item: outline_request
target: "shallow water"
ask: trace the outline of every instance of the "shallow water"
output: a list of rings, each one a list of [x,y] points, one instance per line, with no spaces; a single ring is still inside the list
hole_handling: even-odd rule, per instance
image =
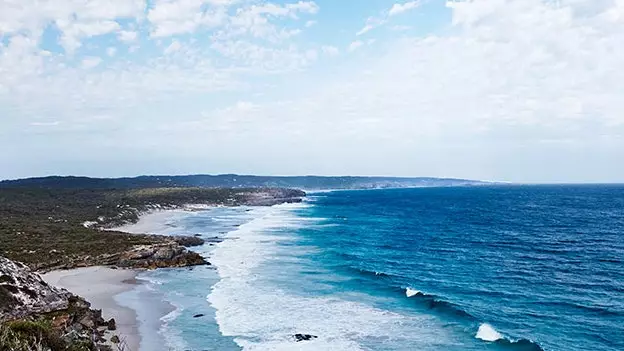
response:
[[[154,271],[144,276],[178,308],[161,330],[171,349],[222,350],[465,350],[624,350],[624,235],[624,186],[494,186],[486,187],[408,189],[336,192],[312,194],[305,203],[262,208],[217,209],[179,215],[170,227],[182,234],[199,233],[207,237],[226,232],[227,240],[214,247],[201,248],[218,269]],[[313,341],[296,343],[291,335],[298,333],[318,335]],[[192,318],[198,312],[207,316]]]

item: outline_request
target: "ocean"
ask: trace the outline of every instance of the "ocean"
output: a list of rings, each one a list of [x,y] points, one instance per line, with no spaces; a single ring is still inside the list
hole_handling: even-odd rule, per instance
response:
[[[176,308],[162,319],[159,331],[163,341],[143,344],[145,350],[580,350],[624,351],[624,185],[546,185],[542,186],[493,186],[313,192],[303,203],[261,207],[215,208],[191,212],[178,211],[163,220],[161,232],[171,234],[201,234],[204,238],[223,237],[223,242],[198,248],[214,266],[146,272],[138,277],[147,283],[118,299],[136,309],[140,320],[149,320],[150,306],[141,303],[141,294],[156,294]],[[294,333],[318,336],[308,341],[296,342]]]

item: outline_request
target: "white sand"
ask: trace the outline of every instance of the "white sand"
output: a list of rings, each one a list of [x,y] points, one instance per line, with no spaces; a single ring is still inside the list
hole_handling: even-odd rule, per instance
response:
[[[101,309],[104,319],[116,318],[117,333],[122,340],[124,340],[130,350],[135,351],[139,349],[141,339],[139,334],[137,316],[134,310],[119,305],[113,298],[117,295],[133,288],[137,272],[132,270],[111,269],[106,267],[88,267],[69,270],[54,271],[41,275],[48,284],[64,288],[71,292],[84,298],[91,303],[93,309]]]
[[[189,212],[182,209],[177,209],[173,210],[156,210],[140,215],[138,223],[132,223],[108,229],[112,231],[117,231],[135,234],[144,234],[146,233],[151,234],[168,235],[176,229],[175,223],[180,216],[188,213]]]

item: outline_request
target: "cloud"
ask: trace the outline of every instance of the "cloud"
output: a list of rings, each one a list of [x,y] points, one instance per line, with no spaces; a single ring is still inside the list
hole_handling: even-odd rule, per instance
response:
[[[337,47],[333,46],[323,46],[321,49],[321,51],[325,54],[329,56],[336,56],[340,54],[340,50]]]
[[[353,41],[353,42],[349,44],[348,49],[349,52],[352,52],[358,49],[365,44],[364,43],[363,41],[356,40],[358,41]]]
[[[241,77],[246,74],[274,74],[300,69],[316,61],[317,54],[313,47],[300,47],[289,44],[288,40],[301,32],[300,28],[284,27],[280,21],[286,19],[297,22],[300,16],[317,14],[319,7],[313,2],[307,1],[279,4],[221,0],[178,0],[156,1],[149,5],[143,0],[93,0],[78,2],[71,0],[37,3],[30,0],[17,2],[0,1],[0,72],[0,101],[6,101],[16,115],[48,114],[52,111],[66,115],[82,115],[82,109],[132,104],[146,95],[153,99],[196,91],[212,92],[231,89],[241,85]],[[149,37],[167,37],[210,30],[206,41],[200,42],[194,37],[177,38],[158,56],[149,48],[158,41]],[[65,52],[44,50],[43,45],[49,45],[54,36],[48,35],[43,44],[43,32],[58,30],[58,43],[64,47]],[[170,55],[181,47],[185,48],[185,55]],[[71,95],[62,92],[69,86],[73,87]],[[139,36],[145,39],[145,45],[138,45]],[[126,52],[122,43],[130,45]]]
[[[179,41],[175,40],[164,50],[164,54],[167,55],[169,55],[178,51],[182,46],[182,45]]]
[[[123,30],[118,33],[119,40],[123,42],[130,43],[135,42],[139,34],[135,31],[127,31]]]
[[[60,124],[60,122],[58,121],[53,121],[51,122],[30,122],[29,124],[30,126],[41,127],[56,126]]]
[[[247,144],[246,151],[262,146],[263,150],[271,149],[275,157],[285,159],[296,156],[287,150],[280,150],[276,145],[292,145],[298,154],[311,155],[298,172],[368,174],[383,172],[408,175],[412,174],[457,175],[473,178],[537,181],[576,180],[615,181],[624,170],[618,161],[624,158],[624,101],[621,96],[624,73],[618,68],[624,60],[624,48],[617,44],[624,41],[624,25],[613,25],[613,5],[606,2],[601,6],[588,1],[567,1],[557,6],[537,0],[481,1],[448,3],[453,15],[453,30],[448,35],[401,39],[390,44],[380,57],[371,58],[348,74],[307,89],[300,97],[258,104],[254,107],[253,120],[246,119],[245,132],[229,129],[230,136],[221,135],[220,143],[231,146],[244,135],[255,140]],[[249,116],[232,109],[227,116],[233,121]],[[282,173],[292,169],[275,164]],[[355,41],[351,48],[361,47],[363,41]],[[332,156],[314,149],[320,146]],[[592,11],[580,9],[588,5]]]
[[[102,59],[98,57],[88,57],[84,59],[83,59],[81,64],[83,69],[90,69],[95,67],[99,65],[102,61]]]
[[[152,27],[151,35],[154,37],[166,37],[178,34],[190,33],[200,28],[215,28],[225,23],[227,19],[226,7],[231,3],[227,1],[219,2],[213,7],[204,11],[205,1],[188,0],[180,1],[155,1],[153,7],[148,12],[147,17]]]
[[[393,17],[414,9],[420,6],[420,1],[413,1],[401,4],[397,3],[392,6],[389,10],[383,12],[380,17],[370,17],[368,18],[364,27],[356,33],[356,36],[360,36],[365,34],[376,28],[384,25]]]
[[[387,22],[387,18],[383,18],[369,17],[366,22],[365,26],[356,33],[356,36],[360,36],[367,33],[372,30],[378,27],[383,25]]]
[[[388,16],[395,16],[416,8],[420,5],[420,1],[412,1],[401,4],[397,3],[393,5],[391,9],[388,12]]]
[[[79,47],[81,46],[81,40],[83,39],[106,34],[117,31],[121,28],[117,22],[109,20],[99,21],[79,22],[72,20],[58,20],[55,22],[61,33],[62,31],[61,43],[67,52],[71,54]]]
[[[77,2],[70,0],[60,0],[52,2],[48,1],[42,2],[35,0],[25,0],[21,1],[0,1],[0,35],[11,35],[29,33],[37,35],[42,33],[44,29],[52,24],[61,32],[61,43],[70,54],[80,46],[81,39],[106,34],[119,29],[119,24],[114,20],[119,19],[138,19],[142,17],[146,4],[144,0],[93,0]]]
[[[563,180],[622,181],[624,152],[624,101],[622,97],[624,74],[620,67],[624,59],[624,1],[562,0],[556,3],[539,0],[478,0],[447,3],[453,19],[446,31],[426,35],[377,38],[376,50],[322,60],[339,54],[338,46],[352,52],[370,43],[363,38],[347,43],[328,38],[293,37],[319,9],[309,2],[275,3],[212,1],[198,7],[190,0],[187,8],[202,12],[199,17],[168,14],[145,16],[145,3],[119,12],[61,0],[35,15],[0,4],[0,30],[0,112],[4,117],[0,147],[20,150],[19,156],[0,159],[1,170],[23,169],[33,173],[48,170],[33,163],[28,170],[21,159],[37,159],[36,145],[53,148],[51,164],[78,165],[94,172],[117,170],[145,172],[167,165],[167,170],[240,171],[255,173],[329,173],[455,176],[526,181]],[[61,43],[75,51],[72,57],[43,46],[41,33],[58,20]],[[223,8],[224,18],[217,26],[202,21]],[[59,123],[53,128],[35,128],[43,115]],[[92,156],[93,164],[75,161],[85,155]],[[218,155],[204,152],[208,149],[228,150]],[[84,116],[116,116],[104,121]],[[111,42],[116,43],[117,53],[110,57]],[[126,52],[126,40],[136,49]],[[81,149],[76,152],[75,143],[80,138]],[[166,150],[157,147],[169,140]],[[159,39],[149,37],[160,30]]]

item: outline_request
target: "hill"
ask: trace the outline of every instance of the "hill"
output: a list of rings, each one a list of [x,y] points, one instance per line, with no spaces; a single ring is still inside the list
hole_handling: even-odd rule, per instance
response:
[[[0,181],[0,188],[55,188],[76,189],[80,188],[97,189],[128,189],[174,187],[198,187],[257,188],[295,188],[307,190],[346,189],[401,188],[407,187],[460,186],[485,184],[483,182],[464,179],[420,177],[413,178],[341,176],[337,177],[313,176],[262,176],[226,174],[222,175],[195,175],[173,176],[142,176],[130,178],[100,178],[78,177],[62,177],[56,176]]]

